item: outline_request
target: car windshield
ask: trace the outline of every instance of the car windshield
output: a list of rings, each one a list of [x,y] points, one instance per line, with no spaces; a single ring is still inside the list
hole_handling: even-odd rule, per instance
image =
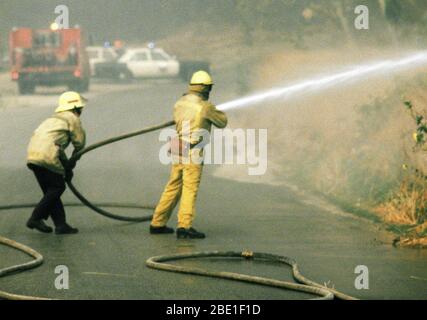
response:
[[[135,52],[130,60],[131,61],[143,61],[148,60],[148,56],[147,52],[137,52],[136,54]]]
[[[152,56],[153,60],[161,61],[165,61],[168,60],[168,56],[164,53],[159,51],[152,51]]]

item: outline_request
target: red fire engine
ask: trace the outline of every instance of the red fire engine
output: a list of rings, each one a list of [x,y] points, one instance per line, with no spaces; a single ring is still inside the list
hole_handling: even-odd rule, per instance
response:
[[[13,81],[17,81],[19,94],[32,94],[37,85],[44,86],[52,86],[67,85],[71,91],[86,92],[89,88],[89,79],[90,75],[88,58],[85,48],[85,43],[81,28],[59,29],[40,29],[36,30],[28,28],[16,28],[11,31],[9,39],[9,49],[11,69],[11,77]]]

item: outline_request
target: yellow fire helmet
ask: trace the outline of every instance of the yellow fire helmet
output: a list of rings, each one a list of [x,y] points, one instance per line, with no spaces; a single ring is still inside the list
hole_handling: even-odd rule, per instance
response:
[[[206,71],[202,71],[202,70],[194,73],[191,79],[190,84],[191,85],[213,85],[213,82],[211,77]]]
[[[55,111],[57,113],[68,111],[75,109],[84,108],[85,104],[88,100],[82,96],[78,93],[73,91],[69,91],[64,93],[59,97],[59,104]]]

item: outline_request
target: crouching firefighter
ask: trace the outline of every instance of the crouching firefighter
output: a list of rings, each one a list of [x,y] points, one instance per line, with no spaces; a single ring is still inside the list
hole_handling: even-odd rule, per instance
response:
[[[200,136],[194,133],[201,131],[210,132],[212,124],[219,128],[224,128],[227,124],[227,116],[208,101],[213,84],[210,75],[204,71],[197,71],[192,77],[188,92],[178,100],[174,107],[174,120],[176,124],[177,138],[171,140],[171,151],[173,162],[169,181],[155,210],[150,227],[150,234],[163,234],[174,233],[173,229],[166,226],[172,212],[180,200],[180,205],[178,213],[178,219],[177,238],[205,238],[205,234],[197,231],[192,227],[195,214],[195,204],[201,178],[203,166],[203,147],[204,143],[200,143]],[[184,132],[188,128],[189,134]]]
[[[78,93],[69,91],[62,94],[59,99],[59,105],[52,116],[45,120],[34,132],[31,138],[28,148],[27,165],[33,172],[43,192],[43,197],[34,209],[30,218],[27,223],[28,228],[37,230],[44,233],[50,233],[53,231],[51,227],[47,226],[44,221],[51,217],[55,226],[55,234],[75,234],[79,230],[67,225],[65,212],[61,197],[66,187],[65,182],[71,180],[73,175],[72,171],[76,163],[68,160],[65,151],[71,141],[74,147],[74,154],[84,148],[85,144],[85,132],[82,127],[80,120],[80,116],[87,100]]]

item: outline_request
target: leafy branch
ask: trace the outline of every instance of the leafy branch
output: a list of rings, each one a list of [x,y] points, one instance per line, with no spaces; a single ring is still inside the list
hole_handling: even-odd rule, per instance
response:
[[[413,138],[416,143],[415,147],[413,148],[416,150],[420,150],[427,151],[427,122],[424,116],[415,110],[415,109],[411,101],[405,101],[404,104],[412,117],[416,123],[417,128],[413,135]]]

